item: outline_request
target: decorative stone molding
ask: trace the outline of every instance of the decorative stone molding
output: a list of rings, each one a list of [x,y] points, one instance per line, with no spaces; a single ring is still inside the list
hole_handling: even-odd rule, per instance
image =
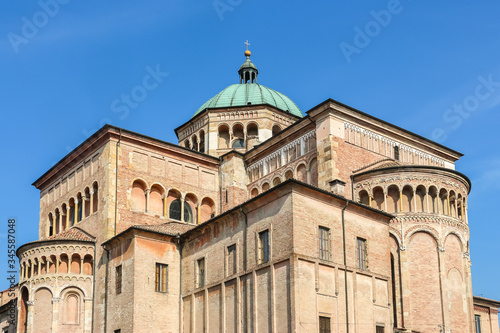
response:
[[[26,304],[29,306],[34,306],[34,301],[26,301]]]
[[[445,162],[443,159],[436,157],[420,150],[416,149],[393,140],[387,137],[374,132],[367,129],[362,128],[354,124],[348,122],[344,122],[344,128],[351,131],[362,134],[366,137],[377,140],[392,147],[397,146],[399,149],[401,156],[405,152],[415,154],[413,155],[418,156],[421,158],[429,160],[433,164],[440,166],[444,166]],[[352,142],[348,139],[347,141],[353,144],[358,145],[356,142]]]
[[[60,298],[58,297],[53,297],[52,302],[53,303],[59,303],[60,302]]]
[[[400,247],[400,251],[406,251],[407,247],[406,245],[401,245]]]
[[[294,160],[290,160],[287,164],[292,162],[309,152],[310,150],[304,151],[303,147],[304,147],[306,141],[311,138],[315,138],[315,130],[312,130],[277,150],[267,155],[262,159],[255,162],[248,166],[247,171],[250,173],[257,169],[262,169],[262,174],[259,178],[263,177],[270,173],[268,165],[272,159],[276,158],[280,161],[283,162],[285,154],[294,149],[298,152]],[[285,165],[282,163],[277,163],[282,165],[281,167]]]
[[[414,213],[410,215],[404,215],[398,216],[394,219],[391,220],[391,223],[407,223],[430,224],[435,224],[444,225],[455,228],[459,229],[469,234],[469,229],[468,225],[464,223],[460,220],[455,218],[443,216],[429,215],[431,213]],[[427,214],[425,215],[418,215],[420,214]]]
[[[470,256],[469,252],[463,252],[463,258],[468,259],[470,258]]]
[[[443,246],[439,246],[438,248],[440,252],[445,252],[445,247]]]

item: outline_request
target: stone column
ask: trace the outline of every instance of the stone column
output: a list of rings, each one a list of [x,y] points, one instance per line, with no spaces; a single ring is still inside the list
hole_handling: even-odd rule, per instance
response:
[[[196,209],[197,217],[196,224],[200,224],[201,222],[201,208],[200,204],[198,204],[195,209]]]
[[[52,300],[52,333],[60,332],[59,331],[59,312],[60,302],[60,298],[56,297],[55,296]]]
[[[149,200],[150,194],[150,189],[147,189],[146,192],[146,210],[144,211],[149,212],[150,208],[150,198]]]
[[[92,213],[93,207],[93,201],[94,197],[93,196],[94,192],[93,189],[89,191],[90,199],[90,201],[89,206],[90,204],[89,211],[89,215],[93,214]]]
[[[36,331],[33,327],[33,317],[34,301],[28,301],[26,302],[27,306],[27,310],[26,308],[27,313],[26,332],[32,333],[36,333]]]
[[[66,209],[66,227],[67,229],[71,226],[70,221],[70,208],[71,210],[70,206],[67,206]]]
[[[73,224],[71,225],[76,225],[78,221],[78,199],[75,199],[74,214]]]
[[[185,205],[184,198],[182,196],[182,194],[180,199],[181,201],[181,221],[184,221],[184,203]]]
[[[58,215],[56,214],[57,223],[59,226],[59,232],[62,232],[63,230],[62,220],[63,220],[61,215],[60,214]]]
[[[445,256],[444,254],[445,250],[444,246],[438,246],[438,254],[439,276],[440,280],[441,292],[440,298],[443,318],[443,323],[442,323],[444,327],[449,327],[450,319],[450,315],[449,310],[444,304],[447,299],[448,295],[448,290],[446,269],[445,262]]]
[[[80,264],[80,270],[79,274],[83,274],[83,270],[84,260],[82,256]]]
[[[163,197],[163,215],[164,217],[168,217],[168,198],[165,194]]]
[[[71,272],[72,259],[72,255],[69,255],[68,258],[68,262],[67,273],[70,274]]]
[[[81,209],[82,211],[82,215],[81,219],[83,219],[87,216],[85,216],[86,200],[86,197],[82,196],[82,205],[81,203],[82,207]],[[85,195],[85,194],[86,193],[82,194]]]
[[[84,333],[90,333],[92,330],[92,303],[93,299],[91,298],[84,298],[84,312],[83,325]]]

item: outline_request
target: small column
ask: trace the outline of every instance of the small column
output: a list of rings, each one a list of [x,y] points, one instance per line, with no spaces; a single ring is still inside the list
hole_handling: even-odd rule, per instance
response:
[[[59,225],[59,232],[62,232],[63,230],[62,220],[63,220],[62,216],[59,214],[60,215],[56,215],[57,222]]]
[[[184,198],[181,197],[180,199],[181,201],[181,221],[184,221]]]
[[[82,256],[80,264],[80,270],[79,274],[83,274],[83,270],[84,260]]]
[[[424,209],[424,212],[426,212],[430,213],[429,198],[429,194],[427,188],[426,191],[425,195],[426,203],[426,209]]]
[[[168,217],[168,202],[167,197],[165,194],[163,197],[163,215],[164,217]]]
[[[46,274],[50,273],[49,272],[50,263],[49,260],[46,260]]]
[[[39,260],[37,267],[37,275],[39,276],[41,273],[41,266],[42,264]]]
[[[446,200],[447,206],[447,213],[449,214],[444,214],[450,216],[451,216],[451,212],[450,197],[448,193]]]
[[[402,195],[402,191],[399,191],[399,200],[400,208],[400,212],[403,212],[403,204]]]
[[[372,207],[372,197],[373,196],[369,195],[369,206]]]
[[[388,193],[385,193],[385,189],[383,194],[384,198],[384,211],[387,212],[387,207]]]
[[[34,265],[33,262],[30,266],[31,276],[32,279],[34,276]]]
[[[70,221],[70,209],[72,209],[68,206],[67,205],[66,212],[66,227],[67,229],[71,226]]]
[[[59,268],[60,262],[59,258],[56,258],[56,265],[55,269],[56,268],[55,272],[56,274],[59,273]]]
[[[93,214],[92,213],[93,207],[93,202],[94,198],[93,196],[94,192],[93,189],[89,191],[90,199],[89,215]]]
[[[82,205],[81,211],[82,209],[82,215],[81,219],[83,220],[86,216],[85,215],[86,201],[86,197],[83,197],[82,195],[82,202],[81,207]],[[84,194],[85,196],[85,193]]]
[[[78,220],[78,199],[75,199],[74,214],[73,224],[71,225],[76,225]]]
[[[146,212],[149,212],[150,208],[150,198],[149,200],[150,194],[150,189],[147,189],[146,192]]]
[[[68,256],[68,262],[67,273],[69,274],[71,273],[72,257],[73,256]]]
[[[197,217],[196,224],[200,224],[201,222],[201,207],[199,203],[196,207]]]

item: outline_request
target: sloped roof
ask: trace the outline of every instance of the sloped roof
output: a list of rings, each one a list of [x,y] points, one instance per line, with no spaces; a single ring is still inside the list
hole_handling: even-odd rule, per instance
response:
[[[51,236],[49,238],[41,240],[40,241],[62,240],[84,241],[91,242],[95,242],[95,237],[92,236],[87,233],[81,229],[77,227],[73,227],[71,228],[66,230],[61,233]]]
[[[167,223],[156,225],[134,225],[132,228],[155,232],[164,234],[169,235],[175,235],[182,234],[196,227],[196,225],[179,222],[167,222]]]
[[[391,167],[408,166],[409,164],[388,158],[385,158],[366,165],[360,168],[353,171],[354,174],[369,171],[386,168]]]

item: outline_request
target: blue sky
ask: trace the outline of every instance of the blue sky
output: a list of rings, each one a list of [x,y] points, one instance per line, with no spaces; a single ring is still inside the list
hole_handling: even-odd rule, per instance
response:
[[[457,170],[469,176],[473,183],[469,201],[473,293],[500,300],[499,219],[496,210],[500,188],[500,152],[496,143],[500,141],[500,44],[499,1],[378,1],[343,2],[339,1],[283,2],[253,0],[181,1],[122,1],[118,2],[61,0],[43,0],[39,2],[4,1],[0,5],[0,94],[1,98],[0,125],[2,190],[0,196],[0,289],[9,287],[5,278],[7,219],[14,217],[17,222],[17,245],[38,238],[39,192],[30,184],[102,125],[108,123],[171,142],[177,142],[173,129],[185,122],[203,103],[228,85],[238,82],[237,70],[244,61],[245,39],[251,43],[252,59],[259,69],[259,82],[289,96],[304,112],[328,98],[332,98],[455,149],[466,155],[457,163]],[[158,80],[145,91],[143,79],[151,71],[159,72]],[[134,93],[138,99],[128,106],[122,102],[122,96]]]

